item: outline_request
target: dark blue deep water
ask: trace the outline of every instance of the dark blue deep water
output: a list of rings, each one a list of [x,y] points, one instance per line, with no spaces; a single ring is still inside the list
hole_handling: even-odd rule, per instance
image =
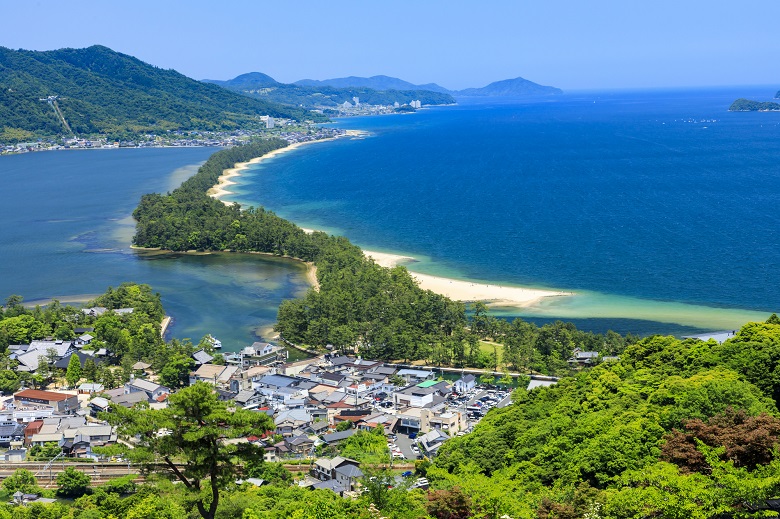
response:
[[[780,243],[780,113],[729,113],[727,108],[736,97],[768,98],[776,89],[738,89],[570,94],[542,101],[467,102],[406,115],[338,120],[337,126],[369,131],[369,137],[315,144],[261,163],[242,177],[233,199],[249,205],[263,205],[302,225],[343,234],[364,248],[411,255],[420,260],[410,270],[459,278],[571,290],[580,295],[537,308],[506,313],[543,318],[605,319],[624,330],[642,331],[642,321],[652,321],[645,331],[664,331],[658,322],[676,323],[669,331],[731,327],[780,309],[780,293],[777,289]]]

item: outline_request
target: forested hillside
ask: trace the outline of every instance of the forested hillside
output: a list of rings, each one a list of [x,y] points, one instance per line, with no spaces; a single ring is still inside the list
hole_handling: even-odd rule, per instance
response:
[[[322,107],[335,107],[346,102],[353,103],[353,98],[358,97],[361,104],[378,105],[391,105],[396,102],[402,105],[418,99],[424,105],[455,104],[454,98],[447,93],[437,92],[422,89],[402,90],[387,89],[383,90],[363,86],[337,87],[326,85],[308,85],[279,83],[269,76],[259,73],[247,73],[228,81],[204,80],[252,97],[278,103],[309,108]]]
[[[763,102],[740,98],[733,102],[728,111],[780,111],[780,103],[770,102]]]
[[[70,129],[77,134],[100,134],[117,137],[170,130],[221,130],[238,128],[257,121],[257,116],[264,115],[297,119],[322,117],[299,108],[287,107],[256,99],[251,99],[219,87],[195,81],[173,70],[163,70],[100,45],[82,49],[62,49],[43,52],[0,48],[0,140],[69,134],[53,107],[44,100],[50,96],[57,96],[56,103]]]
[[[443,487],[461,488],[476,503],[489,507],[491,498],[498,514],[507,513],[512,517],[717,517],[721,513],[749,516],[749,509],[764,506],[763,499],[780,497],[780,460],[776,459],[780,430],[777,401],[780,396],[780,321],[773,315],[767,323],[749,323],[725,344],[656,336],[641,340],[624,351],[619,362],[610,362],[561,380],[555,387],[515,392],[512,406],[490,412],[472,434],[446,442],[427,477]]]

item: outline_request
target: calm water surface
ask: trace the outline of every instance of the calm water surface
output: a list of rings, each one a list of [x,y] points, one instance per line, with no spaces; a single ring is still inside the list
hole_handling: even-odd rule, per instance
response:
[[[125,281],[147,283],[160,293],[166,310],[175,319],[169,335],[196,341],[209,332],[222,340],[226,350],[235,350],[256,340],[255,330],[268,328],[275,320],[277,307],[283,299],[295,297],[308,287],[300,264],[287,260],[240,254],[184,255],[139,252],[129,249],[135,223],[130,216],[143,193],[171,191],[194,172],[216,148],[175,148],[166,149],[84,150],[45,152],[0,157],[3,214],[0,237],[0,298],[17,293],[29,301],[56,297],[63,301],[83,301]]]
[[[418,259],[411,270],[459,278],[571,290],[578,294],[523,311],[504,309],[503,314],[539,319],[574,319],[586,328],[655,333],[730,328],[780,309],[777,274],[780,256],[780,113],[728,113],[728,105],[737,97],[771,98],[774,89],[632,92],[571,94],[541,102],[483,101],[426,110],[410,115],[339,120],[338,126],[368,130],[369,138],[314,144],[259,164],[243,177],[233,199],[247,205],[263,205],[302,225],[343,234],[365,248],[411,255]]]

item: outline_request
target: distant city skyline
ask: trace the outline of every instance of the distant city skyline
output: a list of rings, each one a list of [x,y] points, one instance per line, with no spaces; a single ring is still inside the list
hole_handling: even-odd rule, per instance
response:
[[[127,5],[87,0],[66,4],[0,1],[0,45],[15,49],[45,50],[101,44],[162,68],[172,68],[194,79],[230,79],[246,72],[263,72],[282,82],[352,76],[390,75],[416,84],[435,83],[450,89],[480,87],[494,81],[521,76],[533,82],[569,90],[754,85],[780,86],[780,75],[773,66],[780,49],[776,27],[760,21],[780,19],[780,1],[752,0],[737,4],[720,0],[677,2],[668,0],[640,3],[611,0],[552,0],[543,2],[497,1],[479,5],[466,1],[320,2],[304,0],[290,4],[242,1],[219,4],[197,0],[182,3],[139,0]]]

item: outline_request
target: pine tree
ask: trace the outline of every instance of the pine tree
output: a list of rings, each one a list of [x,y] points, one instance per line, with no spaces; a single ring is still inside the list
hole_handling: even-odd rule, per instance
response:
[[[80,361],[77,355],[73,354],[70,358],[66,374],[66,379],[69,386],[75,386],[81,378],[81,366]]]

